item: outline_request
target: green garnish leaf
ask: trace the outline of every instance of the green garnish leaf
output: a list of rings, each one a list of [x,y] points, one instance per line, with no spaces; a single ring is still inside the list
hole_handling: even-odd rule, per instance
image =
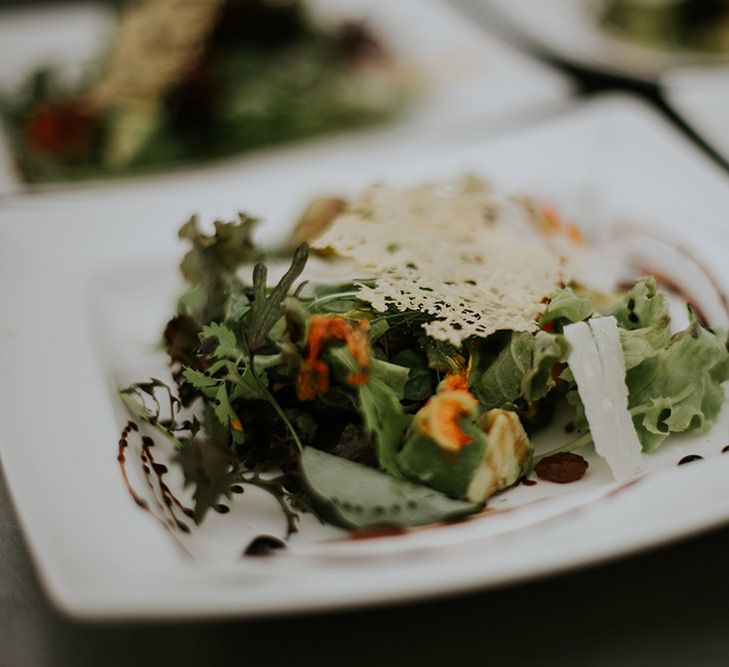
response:
[[[181,465],[185,479],[185,486],[194,485],[195,489],[193,496],[195,502],[194,511],[194,519],[197,524],[201,523],[210,507],[214,505],[222,495],[229,496],[231,484],[236,480],[234,475],[230,472],[231,462],[230,454],[210,441],[194,438],[183,442],[176,455],[175,461]]]
[[[637,282],[612,314],[616,319],[620,328],[620,337],[625,359],[626,369],[630,369],[666,347],[670,341],[670,319],[667,300],[664,294],[657,292],[655,279],[651,276]]]
[[[302,243],[294,253],[291,265],[277,285],[266,295],[267,268],[264,263],[259,263],[255,266],[253,274],[253,286],[255,298],[250,308],[250,319],[246,328],[246,341],[250,353],[254,353],[266,344],[267,336],[277,322],[285,313],[285,299],[293,284],[303,271],[308,257],[308,247],[307,243]]]
[[[454,500],[435,490],[398,479],[369,467],[307,446],[301,456],[301,469],[304,481],[322,515],[337,525],[349,528],[362,528],[380,525],[393,525],[408,527],[434,523],[467,515],[478,511],[479,506],[459,500]]]
[[[555,322],[562,326],[567,324],[581,321],[593,314],[594,310],[591,300],[587,297],[583,297],[576,295],[570,287],[565,287],[557,290],[550,296],[550,300],[544,312],[539,320],[539,324],[543,326],[549,322]]]
[[[396,461],[396,455],[412,417],[405,412],[400,402],[407,377],[407,369],[375,360],[371,369],[369,381],[357,388],[357,406],[361,416],[365,434],[374,441],[377,458],[381,469],[397,478],[402,476]],[[357,372],[357,366],[347,349],[343,347],[330,349],[329,354],[335,363],[345,368],[347,373]],[[401,369],[396,374],[392,367]]]
[[[425,400],[435,392],[435,384],[433,378],[433,374],[428,368],[410,368],[407,381],[404,386],[403,391],[403,398],[410,401],[420,402]]]
[[[714,423],[724,400],[724,390],[720,384],[729,379],[729,355],[725,333],[716,334],[702,327],[690,309],[690,322],[688,328],[672,337],[668,346],[654,354],[626,372],[626,381],[629,391],[629,405],[640,441],[645,451],[652,451],[662,444],[669,434],[693,431],[704,432]]]
[[[213,322],[213,323],[203,326],[200,335],[201,344],[212,338],[215,342],[215,346],[211,353],[215,358],[220,359],[228,358],[231,359],[240,359],[243,355],[243,351],[238,344],[235,334],[230,328],[223,324]]]
[[[459,429],[472,438],[471,442],[456,452],[446,452],[434,441],[417,428],[411,429],[397,458],[398,464],[405,476],[412,480],[421,482],[454,498],[465,498],[471,483],[479,468],[483,467],[487,443],[486,435],[471,421],[465,418],[460,420]]]
[[[534,344],[532,366],[522,379],[521,388],[522,396],[529,402],[538,400],[546,396],[556,383],[551,372],[555,364],[566,362],[571,347],[562,334],[553,335],[540,330],[534,337]]]
[[[252,230],[258,220],[241,213],[238,222],[228,222],[218,221],[214,223],[215,233],[209,236],[201,232],[198,225],[197,217],[193,216],[179,231],[179,237],[190,242],[192,247],[183,258],[180,269],[191,289],[180,301],[180,309],[201,323],[223,319],[226,313],[228,299],[231,294],[239,292],[240,283],[235,274],[236,270],[243,264],[258,260],[261,254],[252,241]]]
[[[534,346],[534,335],[528,332],[513,332],[509,337],[508,342],[489,365],[484,368],[482,359],[478,350],[474,351],[473,369],[471,373],[471,389],[474,394],[487,410],[512,404],[522,395],[522,380],[532,367],[532,358]]]

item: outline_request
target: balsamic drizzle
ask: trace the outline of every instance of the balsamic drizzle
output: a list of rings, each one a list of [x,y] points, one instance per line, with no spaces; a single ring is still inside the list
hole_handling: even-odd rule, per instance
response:
[[[253,539],[243,551],[243,557],[252,556],[256,557],[272,555],[276,551],[286,549],[288,544],[284,541],[272,535],[260,535]]]
[[[145,474],[154,494],[155,490],[149,472],[150,465],[155,474],[160,493],[161,493],[164,506],[169,514],[173,523],[177,528],[186,533],[190,533],[190,527],[178,518],[175,512],[175,505],[185,516],[190,517],[194,516],[193,510],[183,505],[166,483],[163,478],[164,474],[168,472],[167,466],[161,463],[156,462],[151,448],[155,446],[152,438],[148,436],[142,436],[142,462],[148,461],[149,466],[143,465]],[[154,497],[157,498],[156,492]]]
[[[118,445],[118,452],[117,459],[125,486],[136,505],[148,513],[164,527],[166,532],[174,539],[175,543],[187,557],[192,557],[192,555],[175,534],[173,530],[174,525],[184,532],[189,533],[191,528],[173,516],[172,523],[164,514],[160,516],[150,508],[149,503],[136,492],[129,479],[126,467],[126,453],[129,443],[128,439],[132,431],[139,431],[138,426],[134,421],[129,421],[123,430]],[[145,446],[144,438],[140,456],[145,477],[151,488],[155,502],[159,508],[163,507],[158,498],[150,476],[152,468],[155,472],[161,485],[169,491],[168,486],[161,481],[161,477],[167,470],[165,465],[161,464],[155,467],[156,463],[150,451],[150,447],[154,445],[150,437]]]
[[[127,474],[125,452],[128,446],[128,437],[132,429],[137,431],[137,425],[130,421],[124,429],[118,444],[118,451],[117,460],[119,464],[123,480],[126,488],[136,505],[145,510],[149,510],[147,501],[140,497],[133,488]]]

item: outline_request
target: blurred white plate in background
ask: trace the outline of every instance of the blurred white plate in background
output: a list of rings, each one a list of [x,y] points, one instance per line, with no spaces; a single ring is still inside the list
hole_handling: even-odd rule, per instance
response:
[[[699,135],[729,162],[729,64],[722,66],[699,66],[682,68],[669,71],[661,79],[664,95],[671,105]]]
[[[482,130],[497,123],[513,122],[565,98],[571,88],[562,76],[489,36],[442,0],[308,0],[315,14],[323,21],[364,18],[398,62],[415,75],[420,88],[403,116],[387,127],[357,131],[357,135],[367,137],[368,142],[389,143],[395,134],[402,132],[423,138],[436,132],[442,134],[469,123]],[[0,13],[0,88],[13,86],[35,67],[49,63],[75,72],[102,54],[113,30],[113,14],[92,5],[79,5],[67,10],[63,7],[47,9],[31,8]],[[11,160],[0,136],[0,194],[21,191],[24,187],[11,167]],[[312,139],[306,143],[316,143],[327,139]]]
[[[493,18],[502,20],[517,35],[528,40],[534,45],[566,61],[590,68],[630,78],[654,82],[661,73],[674,66],[699,61],[704,62],[713,59],[705,54],[685,52],[674,52],[640,44],[614,36],[602,29],[597,18],[602,0],[456,0],[460,4],[482,4],[493,11]]]
[[[285,239],[296,216],[310,197],[323,193],[350,193],[377,179],[400,184],[473,172],[491,178],[497,187],[550,200],[594,236],[626,221],[679,240],[729,289],[725,213],[729,208],[729,179],[653,112],[629,99],[607,97],[590,102],[557,118],[429,160],[398,156],[396,147],[380,161],[360,161],[349,151],[328,151],[312,161],[310,153],[282,154],[231,172],[206,171],[148,182],[128,182],[91,191],[68,191],[12,198],[0,212],[0,283],[14,287],[0,292],[0,456],[21,523],[39,571],[52,599],[68,613],[89,618],[192,617],[266,614],[378,603],[495,586],[599,561],[678,538],[729,520],[729,457],[721,454],[729,427],[729,409],[709,435],[672,438],[650,461],[655,472],[636,484],[617,487],[601,462],[593,457],[586,478],[572,485],[519,486],[489,501],[493,511],[466,523],[416,531],[410,535],[369,541],[325,541],[342,533],[306,517],[288,552],[268,559],[240,559],[241,549],[258,533],[281,535],[285,524],[274,502],[252,490],[234,498],[229,515],[212,514],[185,544],[197,558],[184,558],[163,529],[130,501],[116,462],[116,443],[126,418],[114,390],[117,386],[166,369],[156,342],[179,289],[176,266],[184,249],[175,237],[178,225],[195,210],[206,220],[244,209],[265,219],[258,239],[267,244]],[[708,460],[676,468],[677,461],[686,454],[700,454]],[[131,469],[135,483],[144,488],[139,467]]]

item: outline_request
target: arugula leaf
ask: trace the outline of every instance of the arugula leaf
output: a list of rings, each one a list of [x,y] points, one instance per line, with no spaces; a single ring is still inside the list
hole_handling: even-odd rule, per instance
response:
[[[255,265],[253,275],[253,287],[255,297],[250,309],[250,319],[245,329],[245,337],[250,354],[255,352],[265,345],[268,334],[276,323],[285,313],[285,299],[294,282],[302,273],[308,257],[308,245],[304,243],[298,247],[294,253],[290,267],[275,287],[266,296],[267,267],[262,262]]]
[[[627,371],[626,380],[629,391],[629,405],[638,436],[645,451],[651,451],[660,446],[669,434],[693,431],[705,431],[713,424],[724,401],[724,390],[720,384],[729,379],[729,356],[725,334],[715,334],[701,326],[690,308],[689,312],[690,322],[688,328],[672,337],[669,345]]]
[[[522,381],[526,374],[531,370],[534,346],[534,336],[528,332],[512,332],[507,343],[492,362],[485,369],[479,350],[475,348],[470,377],[471,390],[487,410],[511,404],[522,395]]]
[[[200,334],[201,344],[210,339],[215,342],[215,346],[211,353],[215,358],[220,359],[228,358],[233,359],[239,359],[244,356],[243,351],[238,344],[235,334],[230,328],[223,324],[214,322],[202,327]]]
[[[301,468],[303,479],[319,511],[331,522],[344,527],[357,528],[387,524],[408,527],[433,523],[477,512],[480,506],[449,498],[440,492],[399,479],[369,467],[310,447],[305,447],[301,459]]]
[[[539,320],[539,324],[543,326],[549,322],[556,322],[561,326],[583,320],[590,316],[594,311],[591,300],[587,297],[583,297],[576,295],[570,287],[566,287],[557,290],[550,296],[550,300],[544,312]]]
[[[424,401],[434,393],[436,388],[433,378],[433,374],[428,368],[410,368],[407,381],[404,386],[403,391],[403,398],[408,400],[417,402]]]
[[[357,387],[357,407],[362,418],[365,434],[374,441],[378,461],[381,468],[391,475],[398,478],[403,477],[396,462],[396,456],[406,430],[412,418],[404,410],[400,402],[407,375],[404,368],[398,374],[397,390],[393,388],[393,364],[375,361],[372,366],[368,383]],[[335,364],[345,369],[347,374],[357,372],[357,366],[346,347],[334,347],[327,352]]]
[[[394,391],[398,398],[402,398],[404,393],[404,388],[408,381],[409,373],[409,369],[399,365],[378,359],[373,359],[372,363],[370,376],[373,376],[385,383],[388,387]]]
[[[195,502],[193,519],[200,524],[211,506],[217,502],[221,495],[230,496],[230,485],[235,481],[234,475],[230,472],[231,464],[230,454],[210,440],[193,439],[183,441],[175,456],[175,461],[181,465],[185,479],[185,486],[194,485],[195,489],[193,496]]]
[[[201,392],[205,396],[212,399],[216,396],[218,388],[222,382],[221,378],[212,377],[206,373],[194,369],[189,367],[183,369],[182,374],[186,381]]]
[[[374,439],[378,461],[382,469],[395,477],[402,476],[396,461],[396,455],[411,418],[403,409],[398,396],[383,380],[375,376],[371,376],[368,383],[358,388],[358,406],[361,413],[366,433]]]
[[[552,374],[552,370],[555,364],[565,362],[570,352],[570,345],[562,334],[553,335],[540,330],[535,336],[532,362],[532,366],[523,377],[521,383],[521,392],[524,398],[529,402],[538,400],[544,397],[556,384]]]

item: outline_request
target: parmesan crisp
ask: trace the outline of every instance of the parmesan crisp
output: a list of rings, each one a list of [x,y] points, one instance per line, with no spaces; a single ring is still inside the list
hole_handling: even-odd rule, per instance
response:
[[[543,302],[563,280],[561,262],[528,223],[515,220],[514,214],[521,215],[513,203],[499,201],[486,184],[468,176],[455,182],[422,185],[401,190],[380,186],[370,188],[341,215],[311,245],[316,249],[333,251],[339,256],[351,259],[363,275],[372,276],[373,282],[359,283],[359,296],[380,312],[392,307],[400,311],[419,311],[435,317],[423,327],[430,337],[459,346],[470,336],[486,337],[498,330],[532,331],[537,328],[536,319],[544,307]]]

